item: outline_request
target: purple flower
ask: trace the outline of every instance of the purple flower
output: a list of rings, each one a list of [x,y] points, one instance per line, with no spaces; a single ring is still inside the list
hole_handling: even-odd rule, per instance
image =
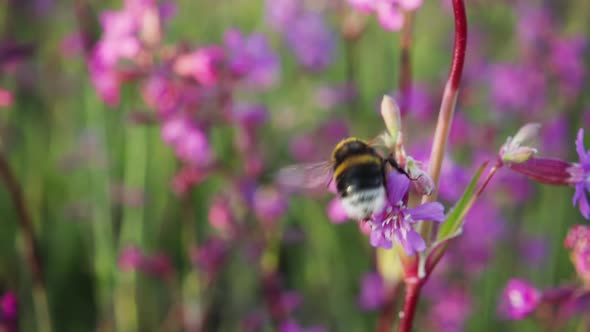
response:
[[[283,32],[289,29],[293,21],[298,17],[302,10],[302,1],[298,0],[266,0],[265,9],[266,7],[266,19],[270,26],[279,32]]]
[[[585,71],[585,66],[584,59],[586,44],[583,38],[573,38],[571,39],[557,39],[553,41],[552,47],[549,60],[550,64],[558,79],[563,92],[568,96],[573,97],[579,92],[584,82]]]
[[[504,290],[499,310],[502,315],[508,319],[519,320],[524,318],[533,312],[537,307],[541,300],[541,292],[524,281],[517,279],[511,279]]]
[[[453,261],[464,264],[466,272],[478,275],[487,267],[490,260],[493,256],[493,251],[504,232],[504,226],[505,222],[499,212],[497,207],[487,200],[479,200],[473,206],[465,218],[465,224],[463,228],[464,235],[458,239],[456,250],[451,252]]]
[[[314,327],[304,328],[299,325],[299,323],[292,319],[290,319],[285,321],[281,324],[279,328],[279,332],[325,332],[325,329],[324,329],[320,327]]]
[[[541,109],[545,102],[547,84],[545,76],[537,67],[529,65],[498,64],[492,68],[490,73],[491,89],[491,99],[498,111],[507,112],[514,111],[525,112],[529,112]]]
[[[436,300],[429,314],[430,323],[434,326],[436,331],[445,332],[459,332],[464,330],[464,324],[472,310],[471,300],[468,294],[463,289],[453,288],[449,289],[447,288],[442,296]]]
[[[568,136],[568,121],[565,114],[557,114],[555,117],[543,124],[542,136],[543,142],[543,151],[548,154],[560,157],[564,156],[567,151],[566,140]]]
[[[5,321],[16,321],[18,317],[17,318],[18,312],[18,298],[14,292],[9,291],[3,294],[0,298],[0,322]]]
[[[335,49],[335,38],[334,34],[328,27],[323,16],[313,12],[309,12],[301,15],[290,25],[289,29],[285,32],[287,44],[294,53],[296,58],[299,63],[308,69],[314,71],[319,71],[327,67],[333,60]]]
[[[575,175],[577,181],[575,183],[575,192],[573,198],[574,207],[577,203],[580,211],[586,219],[590,219],[590,206],[586,191],[590,190],[590,151],[586,151],[584,144],[584,133],[583,129],[579,129],[575,143],[577,153],[579,157],[579,164],[571,170]]]
[[[159,278],[169,277],[172,272],[172,266],[167,256],[163,254],[159,253],[151,255],[147,255],[139,248],[135,246],[126,246],[121,252],[118,259],[118,265],[121,270],[126,271],[139,271],[148,275]]]
[[[224,40],[229,56],[229,70],[236,76],[243,78],[248,87],[268,88],[276,83],[280,69],[280,65],[278,56],[270,47],[265,36],[259,33],[256,33],[249,36],[244,36],[238,29],[231,29],[225,33]]]
[[[361,291],[359,297],[358,302],[360,306],[363,310],[373,310],[377,309],[383,305],[385,299],[384,296],[385,289],[383,280],[379,273],[372,272],[364,274],[361,281]]]
[[[433,102],[433,100],[427,88],[424,85],[416,84],[410,87],[407,95],[402,94],[399,90],[396,94],[396,99],[399,103],[403,115],[408,114],[420,120],[425,121],[433,119],[434,113],[436,108]]]
[[[411,208],[406,208],[407,200],[406,196],[408,192],[410,181],[406,176],[397,172],[389,172],[387,182],[387,189],[388,201],[382,212],[373,215],[369,221],[372,227],[370,238],[371,245],[375,247],[382,247],[386,249],[391,249],[393,245],[393,240],[402,245],[407,255],[413,255],[414,253],[423,251],[426,247],[425,243],[418,232],[413,229],[412,224],[421,220],[439,221],[444,221],[444,209],[443,205],[437,202],[430,202]]]
[[[219,238],[211,237],[198,247],[192,248],[191,247],[190,254],[192,264],[202,271],[207,274],[208,278],[212,279],[222,267],[229,252],[229,247],[227,242]]]

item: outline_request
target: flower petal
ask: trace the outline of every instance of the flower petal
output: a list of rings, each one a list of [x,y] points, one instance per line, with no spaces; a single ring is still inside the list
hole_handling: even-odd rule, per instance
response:
[[[574,196],[574,207],[578,201],[579,205],[578,206],[581,213],[586,219],[590,219],[590,206],[585,189],[583,185],[577,185],[576,188]]]
[[[407,234],[407,240],[414,250],[416,252],[421,252],[425,250],[426,246],[425,242],[419,233],[417,233],[414,229],[410,229]]]
[[[381,247],[385,249],[391,249],[392,247],[392,242],[386,238],[385,237],[383,233],[383,228],[377,228],[371,232],[370,237],[370,242],[373,247]]]
[[[437,221],[443,221],[445,216],[444,213],[444,207],[441,203],[437,202],[429,202],[406,210],[406,213],[411,215],[412,221],[426,220]]]
[[[575,143],[577,153],[579,157],[581,165],[582,163],[583,165],[586,161],[587,157],[586,151],[584,147],[584,132],[583,128],[580,128],[577,135]]]
[[[413,247],[406,237],[404,237],[408,235],[406,232],[405,234],[400,230],[396,230],[394,233],[397,241],[404,249],[404,250],[408,256],[412,256],[415,252]]]
[[[398,202],[402,200],[408,190],[410,181],[407,176],[396,171],[392,171],[388,174],[387,183],[387,193],[390,201],[394,206]]]

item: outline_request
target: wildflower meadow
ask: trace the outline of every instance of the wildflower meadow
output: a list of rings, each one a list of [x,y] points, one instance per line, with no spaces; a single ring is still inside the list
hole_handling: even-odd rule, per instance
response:
[[[139,331],[349,332],[590,331],[590,29],[589,0],[106,0],[0,0],[0,332]]]

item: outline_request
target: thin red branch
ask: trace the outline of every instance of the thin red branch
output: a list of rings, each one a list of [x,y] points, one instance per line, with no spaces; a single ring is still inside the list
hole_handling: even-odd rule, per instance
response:
[[[449,76],[449,81],[452,89],[457,90],[459,86],[464,65],[466,51],[467,37],[467,20],[465,6],[463,0],[453,0],[453,5],[455,20],[455,37],[453,55]]]
[[[467,21],[464,3],[464,0],[453,0],[453,4],[455,19],[455,37],[453,55],[448,79],[445,88],[442,100],[434,136],[432,148],[429,161],[429,173],[436,188],[438,188],[442,164],[454,113],[456,100],[463,69],[465,58],[467,35]],[[422,223],[421,234],[428,241],[435,238],[438,230],[438,224],[428,223]],[[428,202],[435,201],[437,196],[437,189],[429,196],[423,196],[422,202]]]

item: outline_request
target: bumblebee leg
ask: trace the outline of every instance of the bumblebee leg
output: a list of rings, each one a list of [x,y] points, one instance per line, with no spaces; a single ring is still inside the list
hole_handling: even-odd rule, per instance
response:
[[[409,179],[414,180],[416,179],[412,179],[409,175],[397,162],[393,157],[394,156],[390,155],[385,159],[387,163],[388,163],[395,169],[402,174],[406,175]]]

